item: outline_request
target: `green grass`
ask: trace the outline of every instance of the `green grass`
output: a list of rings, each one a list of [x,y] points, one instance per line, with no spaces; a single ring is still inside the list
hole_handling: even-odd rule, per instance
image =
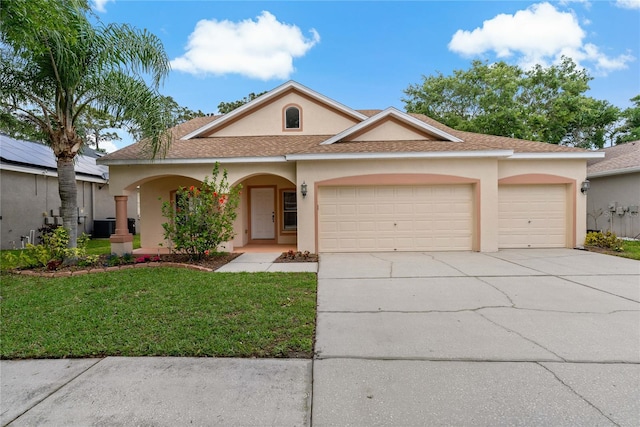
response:
[[[637,260],[640,260],[640,241],[631,241],[623,240],[623,252],[618,253],[616,254],[622,257],[629,258]]]
[[[98,255],[109,254],[111,253],[110,242],[108,238],[101,239],[91,239],[87,244],[87,255]],[[137,249],[141,247],[140,244],[140,234],[134,236],[133,245],[133,249]]]
[[[210,273],[181,269],[159,267],[122,270],[113,272],[52,279],[2,274],[0,326],[0,357],[5,359],[26,358],[58,358],[120,356],[215,356],[238,357],[311,357],[314,337],[316,309],[316,276],[310,273]]]

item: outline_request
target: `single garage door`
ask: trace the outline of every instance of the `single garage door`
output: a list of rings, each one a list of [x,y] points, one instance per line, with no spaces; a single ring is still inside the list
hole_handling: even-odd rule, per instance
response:
[[[499,248],[538,248],[565,247],[567,240],[567,193],[565,185],[505,185],[499,187]]]
[[[420,186],[364,186],[320,187],[318,197],[318,239],[320,252],[409,251],[439,251],[472,250],[473,210],[473,195],[471,185],[442,185]]]

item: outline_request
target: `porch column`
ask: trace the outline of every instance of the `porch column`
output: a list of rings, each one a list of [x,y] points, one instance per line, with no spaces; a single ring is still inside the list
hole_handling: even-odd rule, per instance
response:
[[[133,235],[129,233],[128,227],[127,206],[128,196],[114,196],[116,207],[116,225],[115,234],[110,236],[111,252],[120,256],[126,253],[132,253],[133,249]]]

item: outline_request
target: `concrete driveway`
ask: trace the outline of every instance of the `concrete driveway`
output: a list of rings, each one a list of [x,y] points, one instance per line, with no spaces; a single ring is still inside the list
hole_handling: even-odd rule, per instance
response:
[[[318,292],[317,358],[313,368],[312,422],[314,426],[345,425],[625,425],[640,426],[640,262],[576,250],[511,250],[494,253],[425,253],[323,254],[320,261]]]

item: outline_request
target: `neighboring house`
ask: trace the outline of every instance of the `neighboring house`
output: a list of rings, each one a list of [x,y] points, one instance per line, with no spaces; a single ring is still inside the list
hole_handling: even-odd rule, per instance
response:
[[[227,247],[241,247],[251,244],[297,244],[298,250],[316,252],[400,251],[496,251],[500,248],[576,247],[583,243],[586,229],[586,197],[579,191],[586,176],[586,160],[605,155],[570,147],[457,131],[420,114],[407,114],[391,107],[385,110],[354,110],[295,82],[288,82],[223,116],[200,117],[173,128],[173,141],[164,158],[150,160],[140,142],[101,158],[97,163],[110,166],[111,192],[122,206],[135,189],[140,188],[142,248],[168,247],[163,237],[161,203],[173,199],[178,186],[198,185],[219,161],[228,172],[230,182],[244,186],[235,227],[237,235]],[[129,250],[130,238],[124,232],[111,237],[116,251]]]
[[[593,159],[588,162],[587,175],[590,182],[590,189],[587,196],[587,228],[591,230],[609,230],[621,237],[640,238],[640,217],[638,211],[640,203],[640,141],[634,141],[599,150],[606,154],[605,159]]]
[[[29,242],[38,243],[38,229],[47,224],[62,225],[58,187],[56,160],[52,150],[47,146],[37,143],[19,140],[0,134],[0,180],[1,196],[0,201],[1,249],[21,248]],[[100,220],[115,216],[115,206],[113,197],[109,195],[108,184],[108,170],[106,166],[97,165],[93,150],[89,150],[89,155],[78,155],[75,166],[77,182],[79,217],[78,231],[90,234],[94,233],[94,219]],[[132,198],[127,213],[129,218],[137,218],[136,198]]]

